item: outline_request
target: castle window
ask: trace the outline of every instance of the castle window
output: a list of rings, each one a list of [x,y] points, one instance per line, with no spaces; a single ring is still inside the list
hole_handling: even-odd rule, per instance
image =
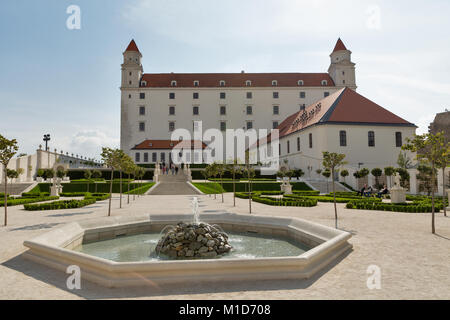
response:
[[[276,129],[277,128],[279,124],[278,121],[273,121],[272,126],[273,129]]]
[[[140,153],[136,153],[135,156],[135,162],[140,162]]]
[[[224,92],[220,92],[220,99],[225,99],[226,97],[226,93]]]
[[[139,109],[139,115],[145,115],[145,106],[140,106]]]
[[[272,86],[277,86],[277,80],[273,80],[272,82]]]
[[[329,96],[329,92],[324,92],[324,97],[328,97]]]
[[[246,95],[247,100],[248,99],[252,99],[252,92],[247,92]]]
[[[277,92],[273,92],[273,97],[274,99],[278,99],[279,97],[279,93]]]
[[[371,147],[375,147],[375,136],[374,131],[369,131],[368,134],[368,146]]]
[[[171,86],[173,87],[177,86],[177,81],[173,80],[171,82]]]
[[[171,92],[173,93],[169,93],[169,99],[175,99],[175,93]]]
[[[251,82],[252,81],[248,80],[245,82],[246,86],[251,86]]]
[[[305,110],[306,106],[305,104],[301,104],[300,107],[300,111],[301,111]]]
[[[145,93],[140,93],[140,99],[145,99]]]
[[[221,121],[220,124],[220,130],[222,131],[226,131],[226,122],[225,121]]]
[[[225,87],[226,82],[223,80],[222,79],[219,83],[219,85],[223,87],[224,85]]]
[[[290,151],[290,141],[287,141],[287,152],[289,155]]]
[[[198,106],[194,106],[193,109],[193,115],[199,115],[199,107]]]
[[[252,106],[247,106],[246,109],[246,114],[248,115],[252,115]]]
[[[253,128],[253,122],[251,121],[247,121],[246,124],[246,129],[249,130]]]
[[[300,151],[301,150],[300,137],[297,137],[297,151]]]
[[[197,80],[194,81],[194,86],[197,87],[199,86],[199,81]]]
[[[194,92],[193,95],[193,99],[199,99],[199,93],[198,92]]]
[[[306,92],[300,92],[300,98],[304,99],[306,96]]]
[[[144,132],[145,130],[145,122],[139,122],[139,131]]]
[[[340,146],[344,147],[347,146],[347,142],[346,131],[343,131],[343,130],[339,132],[339,134]]]
[[[273,113],[274,115],[278,115],[279,113],[279,106],[273,106]]]
[[[309,133],[309,148],[313,148],[313,142],[312,133]]]
[[[132,74],[132,72],[129,72],[129,76],[133,75]]]
[[[345,71],[342,71],[342,75],[345,75]]]
[[[147,163],[149,159],[148,158],[148,154],[146,151],[144,154],[144,163]]]
[[[128,95],[129,99],[131,99],[131,94]]]
[[[327,86],[327,80],[322,80],[321,85],[323,86]]]
[[[141,81],[141,85],[142,87],[146,87],[147,86],[147,82],[145,81]]]
[[[304,81],[302,80],[298,80],[297,84],[299,85],[297,86],[303,86],[304,85]]]
[[[169,131],[174,131],[175,129],[175,122],[169,122]]]
[[[175,115],[175,106],[169,106],[169,115]]]
[[[220,115],[226,115],[226,106],[220,106]]]
[[[157,162],[157,154],[158,153],[154,152],[152,154],[152,162]]]
[[[396,132],[395,135],[396,147],[402,147],[402,133],[400,132]]]

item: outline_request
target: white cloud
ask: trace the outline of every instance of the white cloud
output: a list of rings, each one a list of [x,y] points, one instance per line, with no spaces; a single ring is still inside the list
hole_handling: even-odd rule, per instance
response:
[[[71,136],[63,138],[59,147],[63,150],[67,150],[71,153],[79,154],[84,156],[97,158],[98,160],[101,152],[101,148],[106,146],[111,147],[119,147],[119,139],[113,136],[109,135],[105,132],[100,130],[82,130]]]

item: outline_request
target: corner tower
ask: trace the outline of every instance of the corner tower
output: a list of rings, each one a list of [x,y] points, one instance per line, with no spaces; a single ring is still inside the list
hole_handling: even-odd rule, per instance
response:
[[[337,42],[333,51],[330,56],[331,62],[328,72],[337,87],[348,87],[354,90],[357,88],[356,83],[355,68],[355,64],[351,60],[351,56],[352,52],[348,50],[340,38],[339,38]]]
[[[134,40],[131,41],[127,48],[123,54],[122,75],[122,88],[138,88],[143,73],[143,69],[141,61],[142,55],[139,50]]]

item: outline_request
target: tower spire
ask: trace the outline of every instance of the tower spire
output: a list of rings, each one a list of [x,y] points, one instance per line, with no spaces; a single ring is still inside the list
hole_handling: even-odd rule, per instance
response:
[[[334,48],[333,53],[337,51],[348,50],[341,39],[339,38],[337,41],[337,42]]]
[[[140,52],[134,40],[135,39],[132,39],[127,48],[125,51],[125,52],[132,51]]]

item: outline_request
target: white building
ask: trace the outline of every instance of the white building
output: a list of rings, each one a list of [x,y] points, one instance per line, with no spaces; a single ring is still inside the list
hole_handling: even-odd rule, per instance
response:
[[[345,87],[356,89],[355,65],[351,60],[351,53],[339,38],[330,56],[331,61],[328,73],[244,73],[196,73],[188,74],[172,73],[156,74],[143,72],[142,55],[133,39],[123,54],[121,93],[121,148],[136,160],[136,153],[132,150],[147,140],[170,140],[172,131],[178,128],[185,128],[193,132],[194,121],[202,121],[203,130],[214,128],[223,130],[240,128],[269,129],[275,128],[290,115],[323,98]],[[153,156],[148,156],[148,163],[155,162]],[[159,153],[155,161],[162,161]],[[142,156],[139,163],[147,163]]]
[[[345,154],[346,167],[350,174],[346,181],[356,188],[356,182],[352,174],[361,168],[384,168],[388,166],[397,167],[397,159],[406,138],[414,136],[417,126],[397,116],[349,88],[343,88],[327,97],[312,104],[302,111],[297,112],[289,116],[279,125],[279,142],[280,164],[286,159],[289,167],[302,169],[305,173],[305,178],[310,180],[319,179],[325,179],[315,171],[322,168],[322,152],[327,151]],[[259,144],[260,152],[266,153],[267,146],[262,139]],[[414,155],[408,154],[412,160]]]

